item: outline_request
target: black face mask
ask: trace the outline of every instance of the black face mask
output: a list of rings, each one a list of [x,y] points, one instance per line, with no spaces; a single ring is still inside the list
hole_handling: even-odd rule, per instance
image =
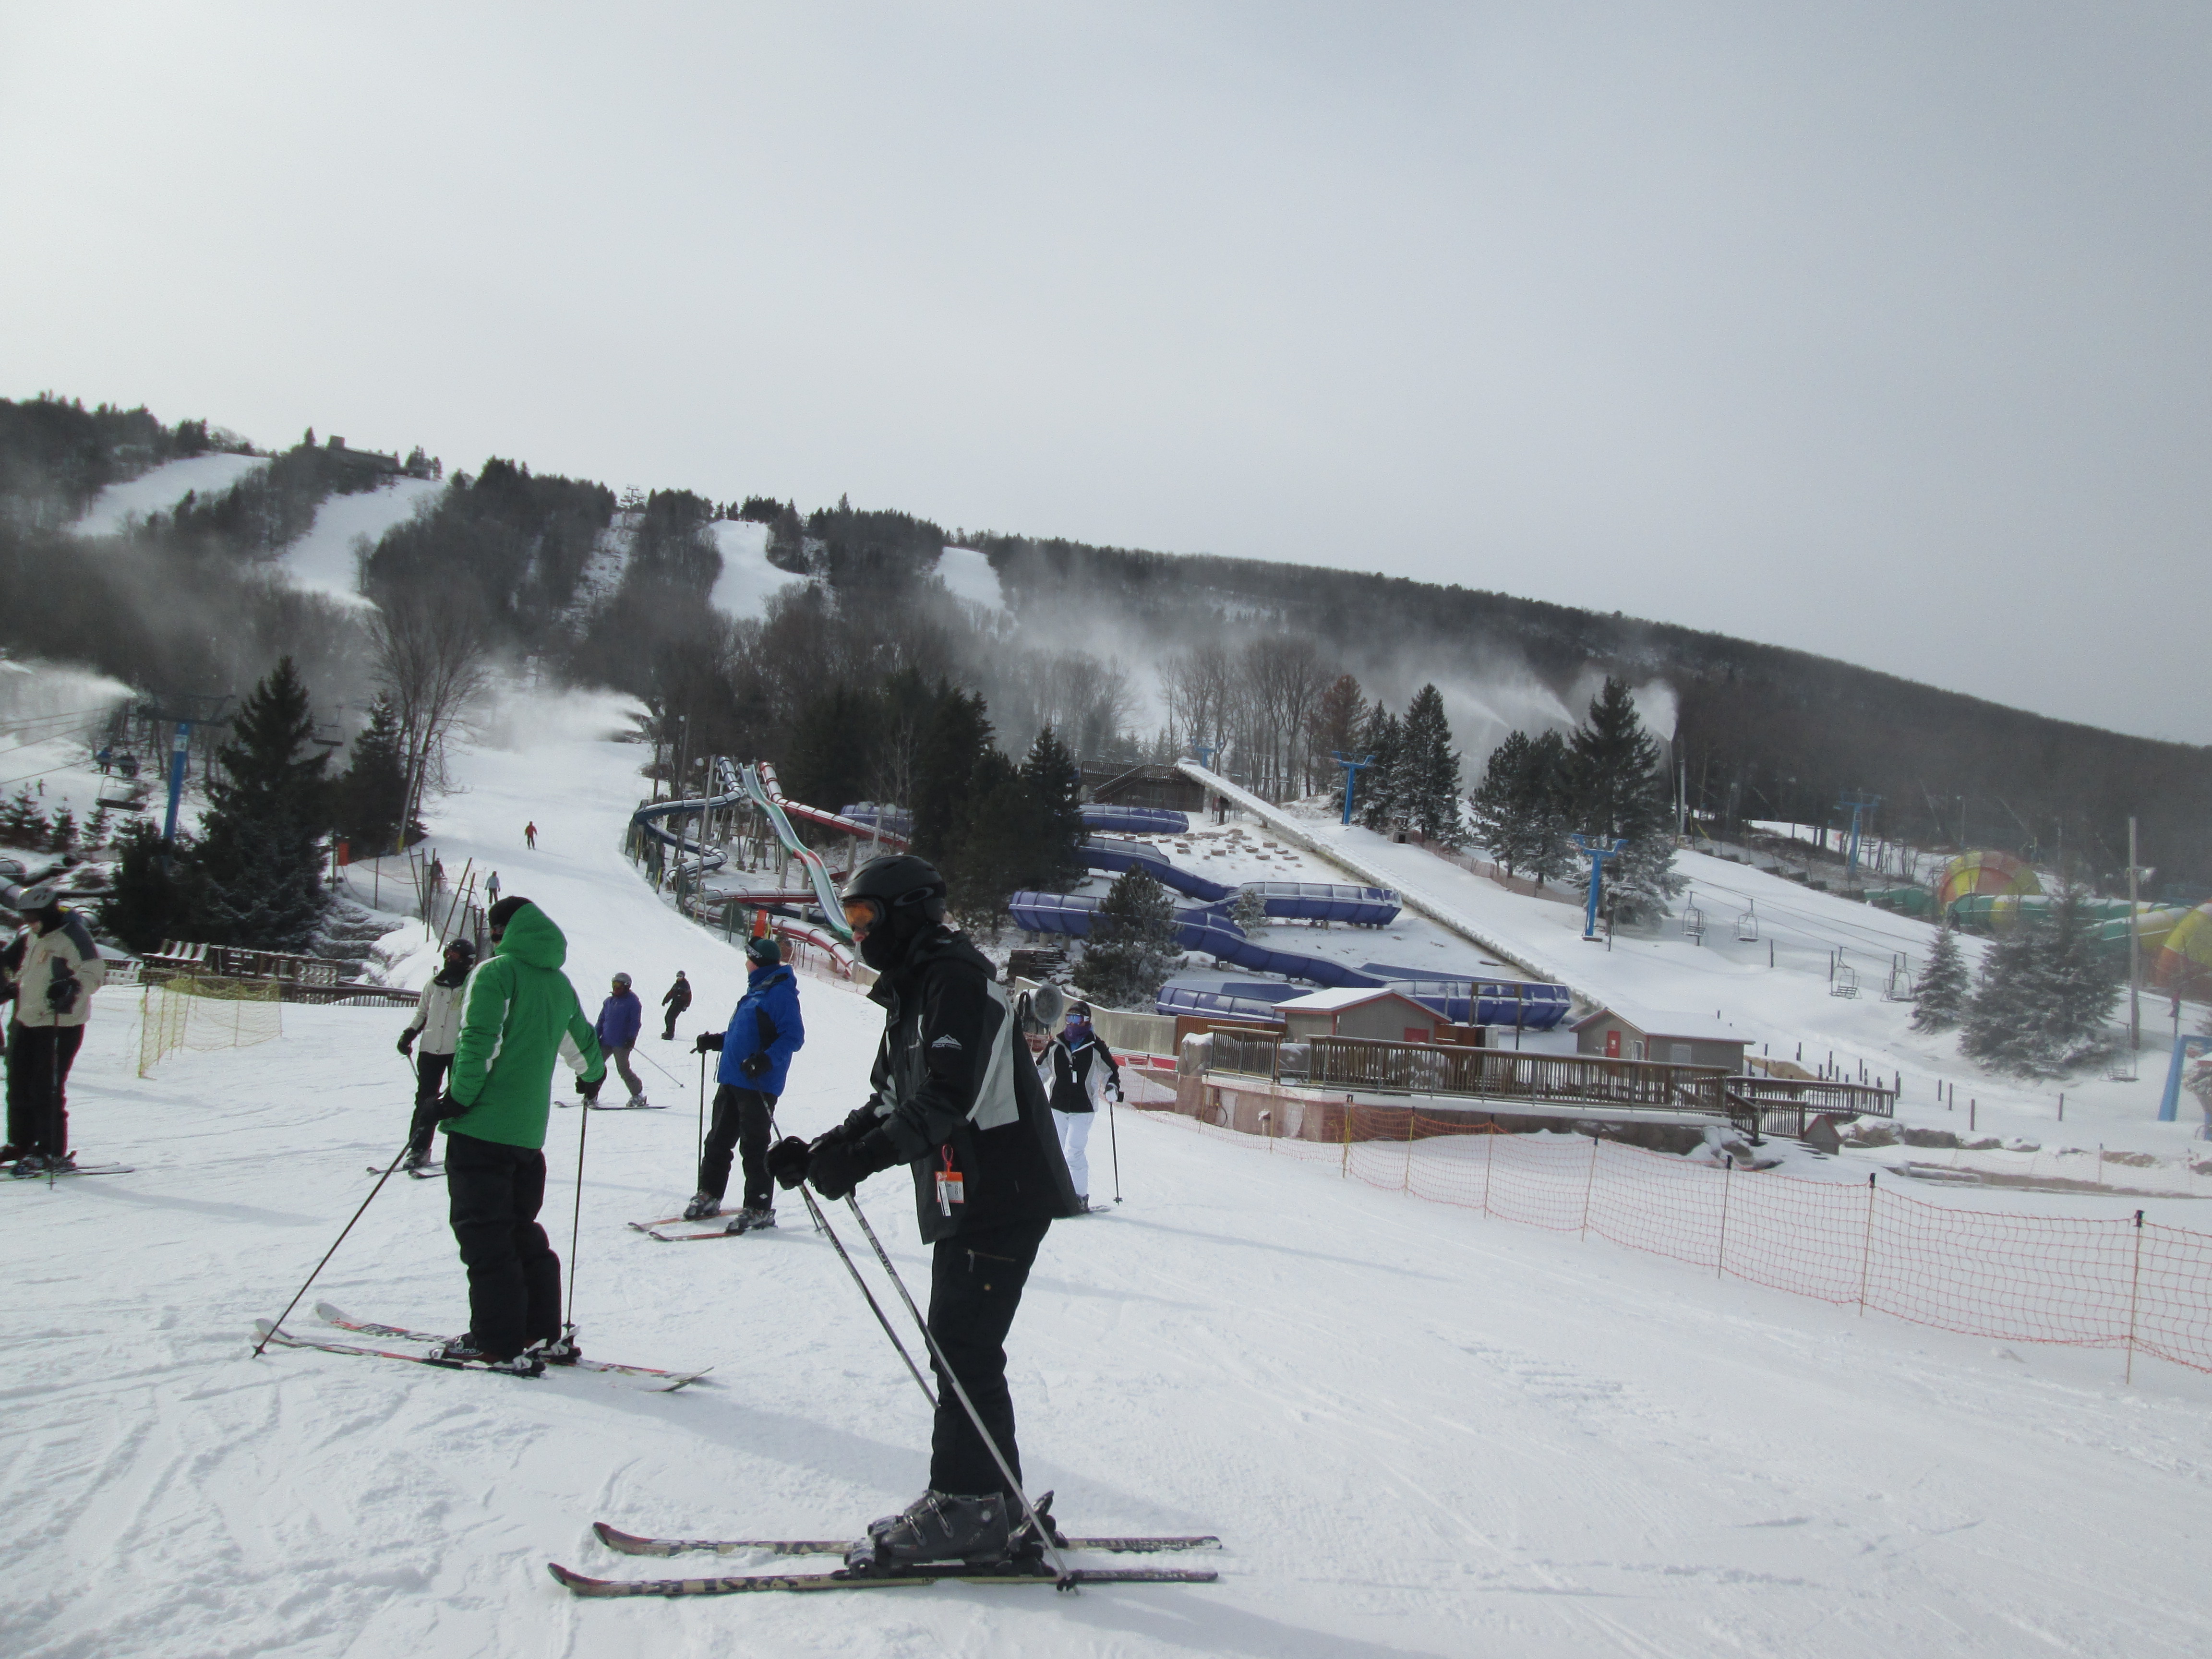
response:
[[[936,926],[927,915],[927,906],[918,903],[902,908],[894,908],[885,920],[873,926],[860,942],[861,960],[879,973],[891,972],[904,960],[915,938]]]

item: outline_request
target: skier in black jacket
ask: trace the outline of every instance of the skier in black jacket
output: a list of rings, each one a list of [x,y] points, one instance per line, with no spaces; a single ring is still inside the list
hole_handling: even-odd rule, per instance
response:
[[[848,878],[842,896],[862,958],[881,975],[870,995],[886,1012],[868,1101],[811,1145],[788,1137],[770,1152],[769,1170],[787,1190],[808,1181],[824,1199],[845,1198],[864,1178],[903,1161],[912,1167],[922,1242],[934,1246],[928,1328],[1018,1480],[1020,1468],[1004,1346],[1031,1266],[1051,1221],[1078,1209],[1044,1091],[1018,1038],[1017,1012],[986,958],[944,919],[945,884],[933,865],[907,854],[870,859]],[[1010,1512],[1018,1503],[933,1355],[939,1377],[928,1490],[901,1515],[873,1522],[853,1565],[883,1567],[953,1559],[980,1565],[1005,1559],[1018,1542]]]
[[[673,1041],[677,1020],[690,1006],[693,999],[692,989],[683,970],[678,970],[674,981],[661,1000],[667,1012],[662,1040]]]

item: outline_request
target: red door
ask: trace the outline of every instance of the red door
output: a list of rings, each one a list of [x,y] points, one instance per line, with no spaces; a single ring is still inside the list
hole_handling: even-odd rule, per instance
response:
[[[1621,1042],[1621,1032],[1617,1027],[1607,1030],[1606,1055],[1610,1058],[1620,1058]]]

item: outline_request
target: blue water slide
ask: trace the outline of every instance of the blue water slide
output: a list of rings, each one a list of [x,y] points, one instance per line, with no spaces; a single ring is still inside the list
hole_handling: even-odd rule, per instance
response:
[[[1189,826],[1186,814],[1172,810],[1093,804],[1081,806],[1083,820],[1087,828],[1125,834],[1188,834]]]
[[[728,855],[722,848],[704,847],[699,841],[665,828],[656,820],[677,815],[694,815],[731,807],[744,797],[724,769],[720,778],[725,793],[702,799],[659,802],[641,808],[633,814],[632,823],[642,834],[677,850],[679,860],[689,858],[697,860],[697,873],[702,875],[724,866]]]
[[[1346,922],[1382,927],[1395,920],[1401,909],[1396,894],[1390,890],[1335,884],[1273,881],[1227,885],[1175,865],[1154,848],[1134,842],[1093,838],[1083,843],[1083,857],[1090,868],[1119,874],[1139,865],[1166,887],[1212,904],[1233,899],[1244,885],[1257,890],[1270,917]]]
[[[839,816],[873,830],[879,824],[886,833],[903,840],[911,838],[913,818],[910,811],[897,807],[882,807],[872,803],[847,804],[839,809]]]
[[[1217,908],[1185,908],[1176,912],[1178,948],[1203,952],[1242,968],[1331,988],[1379,986],[1386,982],[1340,963],[1272,949],[1253,940]],[[1087,937],[1102,901],[1087,897],[1024,890],[1012,894],[1006,907],[1016,925],[1030,932]]]
[[[1214,991],[1171,985],[1164,987],[1156,997],[1156,1012],[1164,1016],[1193,1015],[1261,1020],[1279,1024],[1282,1017],[1272,1000],[1231,994],[1226,990]]]

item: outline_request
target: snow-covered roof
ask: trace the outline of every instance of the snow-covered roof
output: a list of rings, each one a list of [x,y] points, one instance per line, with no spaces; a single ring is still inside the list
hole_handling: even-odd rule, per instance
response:
[[[1749,1036],[1715,1017],[1676,1012],[1646,1009],[1616,1000],[1573,1023],[1572,1029],[1577,1032],[1613,1019],[1632,1026],[1646,1036],[1695,1041],[1747,1042]]]
[[[1387,988],[1353,988],[1322,990],[1277,1003],[1278,1011],[1290,1012],[1335,1012],[1382,999],[1395,999],[1421,1008],[1425,1014],[1434,1012],[1401,992]]]

